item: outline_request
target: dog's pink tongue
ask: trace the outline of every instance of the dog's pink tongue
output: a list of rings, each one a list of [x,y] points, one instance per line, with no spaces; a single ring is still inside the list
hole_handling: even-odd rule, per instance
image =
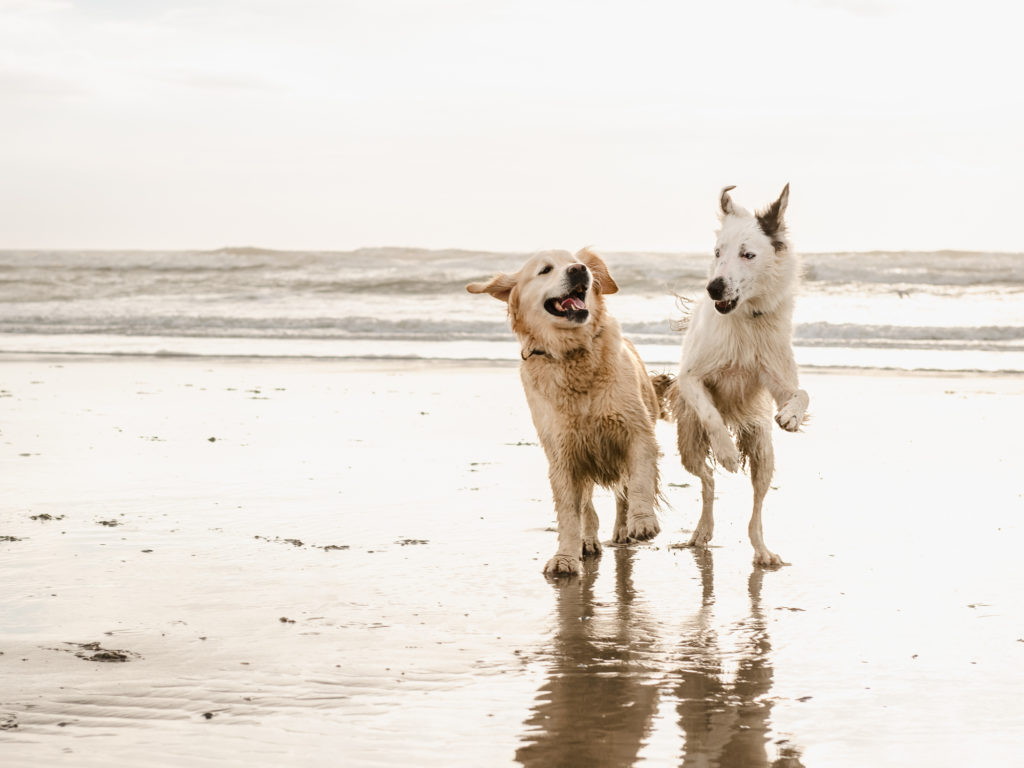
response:
[[[575,297],[570,296],[562,301],[562,310],[566,311],[570,309],[577,310],[581,310],[585,308],[584,302]]]

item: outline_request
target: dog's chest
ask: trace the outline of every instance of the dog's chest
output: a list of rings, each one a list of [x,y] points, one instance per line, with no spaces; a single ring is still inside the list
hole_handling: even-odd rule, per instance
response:
[[[600,398],[592,392],[573,392],[557,387],[527,387],[527,398],[533,419],[542,438],[573,434],[578,435],[586,435],[595,430],[595,415],[601,411]]]
[[[705,383],[713,393],[728,401],[742,401],[748,399],[761,389],[760,379],[758,371],[754,366],[737,364],[733,363],[717,370],[705,377]]]
[[[683,371],[698,377],[711,389],[730,401],[743,400],[753,396],[763,388],[763,371],[766,367],[765,358],[770,356],[775,345],[771,322],[761,318],[743,319],[739,322],[713,317],[691,330],[684,343]]]
[[[570,393],[565,391],[549,392],[528,389],[527,397],[534,423],[549,460],[561,466],[575,476],[605,485],[613,485],[621,481],[629,448],[631,429],[624,415],[609,407],[602,392]]]
[[[607,414],[586,418],[569,418],[542,437],[550,458],[567,469],[571,475],[605,485],[614,485],[622,479],[625,469],[630,440],[630,428],[619,414]]]
[[[736,388],[746,388],[755,384],[759,377],[758,366],[750,364],[731,363],[722,367],[708,376],[708,383],[721,387]]]

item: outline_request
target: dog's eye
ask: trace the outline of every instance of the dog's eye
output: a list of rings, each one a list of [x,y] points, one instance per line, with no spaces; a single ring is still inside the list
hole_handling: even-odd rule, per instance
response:
[[[541,271],[537,274],[542,275],[549,273],[554,268],[550,265],[548,265],[541,269]]]
[[[756,254],[755,254],[751,252],[745,252],[741,255],[744,259],[751,260],[755,258]]]
[[[720,256],[720,251],[717,247],[715,250],[715,258],[719,258]]]

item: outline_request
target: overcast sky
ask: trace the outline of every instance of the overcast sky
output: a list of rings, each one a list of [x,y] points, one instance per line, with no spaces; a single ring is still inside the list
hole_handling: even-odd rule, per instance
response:
[[[1024,175],[1024,94],[1017,3],[856,0],[747,1],[451,0],[0,0],[0,248],[213,248],[230,244],[323,250],[389,245],[517,250],[593,245],[614,250],[704,250],[711,246],[719,187],[735,183],[734,199],[751,207],[768,202],[791,182],[790,222],[800,250],[957,249],[1024,251],[1022,179]]]

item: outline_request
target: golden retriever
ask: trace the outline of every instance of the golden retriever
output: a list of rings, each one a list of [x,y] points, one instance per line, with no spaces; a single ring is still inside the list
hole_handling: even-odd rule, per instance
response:
[[[619,290],[603,260],[587,248],[573,255],[566,251],[543,251],[533,256],[514,274],[499,273],[490,280],[466,285],[470,293],[486,293],[506,303],[512,328],[521,345],[521,377],[532,418],[549,463],[549,477],[557,515],[558,549],[544,567],[545,574],[580,574],[582,557],[599,554],[598,519],[592,500],[595,483],[614,490],[617,512],[612,541],[616,543],[650,539],[661,530],[654,509],[659,496],[655,423],[661,411],[658,394],[634,346],[622,337],[620,325],[606,310],[604,297]]]

